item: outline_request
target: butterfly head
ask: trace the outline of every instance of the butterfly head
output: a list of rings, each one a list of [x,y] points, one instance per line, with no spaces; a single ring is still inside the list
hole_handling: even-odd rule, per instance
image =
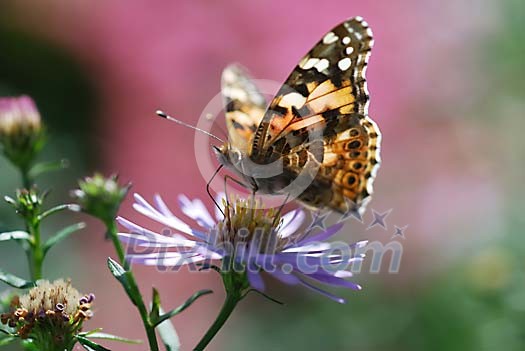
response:
[[[232,169],[237,170],[241,170],[240,166],[242,161],[242,155],[241,151],[233,147],[232,147],[230,143],[226,142],[219,147],[217,146],[213,146],[213,149],[220,164]]]

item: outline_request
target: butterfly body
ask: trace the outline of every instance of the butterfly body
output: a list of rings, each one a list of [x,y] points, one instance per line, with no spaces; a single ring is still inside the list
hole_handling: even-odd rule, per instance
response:
[[[256,191],[265,194],[290,195],[308,206],[315,208],[329,208],[339,212],[355,211],[361,213],[369,200],[373,183],[380,161],[379,151],[381,136],[378,127],[368,115],[368,104],[369,98],[365,77],[365,73],[373,42],[371,30],[363,19],[356,17],[342,23],[331,30],[306,54],[267,107],[265,100],[245,71],[238,65],[228,66],[223,73],[222,84],[229,138],[228,142],[216,149],[219,162],[232,170]]]

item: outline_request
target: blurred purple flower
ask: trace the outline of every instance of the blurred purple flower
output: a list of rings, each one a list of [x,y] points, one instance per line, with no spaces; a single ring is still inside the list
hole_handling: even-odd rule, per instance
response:
[[[341,223],[334,225],[319,233],[311,235],[311,227],[306,231],[298,230],[304,224],[305,214],[300,208],[289,212],[281,217],[276,209],[265,210],[252,201],[240,199],[229,205],[222,199],[222,208],[216,210],[215,216],[211,215],[200,199],[191,200],[183,195],[179,196],[180,208],[184,214],[198,224],[197,228],[192,227],[174,215],[159,195],[154,196],[155,207],[149,203],[136,193],[133,206],[136,211],[184,235],[164,231],[160,234],[147,229],[121,217],[117,218],[118,222],[132,233],[119,233],[119,239],[134,248],[146,248],[147,252],[132,252],[126,256],[131,262],[166,269],[178,269],[183,266],[206,268],[212,267],[221,272],[225,270],[234,270],[246,276],[247,286],[262,292],[265,286],[261,276],[263,270],[282,282],[291,285],[301,285],[322,294],[339,303],[344,303],[345,300],[317,287],[315,283],[360,290],[360,286],[345,279],[353,276],[347,269],[352,263],[363,260],[364,254],[352,254],[353,250],[363,248],[367,242],[363,241],[348,245],[341,243],[329,243],[325,241],[337,233],[342,227]],[[214,264],[218,262],[222,264],[220,268]]]
[[[19,97],[0,97],[0,145],[5,156],[14,164],[23,170],[27,170],[38,152],[39,152],[43,145],[43,127],[41,123],[41,116],[33,100],[28,96],[21,96]]]
[[[34,129],[40,129],[40,115],[33,100],[28,96],[21,96],[19,97],[4,97],[0,98],[0,129],[10,134],[14,130],[22,127],[26,127]]]

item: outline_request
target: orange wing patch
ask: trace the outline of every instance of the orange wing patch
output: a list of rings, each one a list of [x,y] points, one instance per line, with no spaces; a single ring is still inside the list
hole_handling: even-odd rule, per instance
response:
[[[350,210],[358,211],[362,214],[365,205],[373,190],[372,185],[377,173],[380,162],[379,146],[381,141],[381,137],[377,125],[370,119],[363,122],[362,128],[352,128],[338,134],[332,142],[325,145],[324,159],[318,174],[319,179],[329,181],[333,195],[328,206],[343,212]],[[350,204],[355,208],[349,208]]]

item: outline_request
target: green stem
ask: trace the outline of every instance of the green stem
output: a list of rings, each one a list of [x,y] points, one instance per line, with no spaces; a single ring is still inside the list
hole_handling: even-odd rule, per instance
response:
[[[106,222],[107,234],[108,236],[112,241],[118,257],[119,261],[119,262],[124,268],[127,272],[129,269],[129,264],[126,259],[125,256],[125,252],[119,239],[117,233],[118,233],[118,229],[117,225],[115,221],[112,220],[107,223]]]
[[[121,265],[129,274],[128,276],[131,287],[131,291],[139,292],[134,297],[134,301],[132,301],[136,306],[139,312],[145,330],[147,335],[150,351],[159,351],[159,348],[155,332],[155,326],[151,323],[146,306],[143,299],[142,294],[140,294],[139,289],[134,276],[130,268],[129,264],[125,258],[125,253],[120,241],[118,239],[118,228],[115,221],[109,221],[106,225],[108,235],[112,241]]]
[[[31,268],[31,278],[33,282],[37,280],[42,279],[42,268],[44,257],[43,249],[41,243],[41,238],[39,224],[31,224],[30,227],[30,231],[33,238],[33,245],[31,255],[30,254],[31,260],[30,266]]]
[[[42,278],[42,269],[44,258],[44,251],[42,246],[40,228],[40,221],[36,218],[26,219],[26,224],[27,232],[31,235],[31,239],[29,243],[25,249],[28,261],[31,279],[32,281],[36,281]]]
[[[29,265],[31,280],[34,281],[42,279],[42,267],[44,256],[43,251],[41,245],[41,239],[40,234],[39,223],[38,219],[33,219],[31,222],[27,220],[26,227],[27,231],[33,236],[33,240],[30,247],[28,248],[27,255],[29,261]],[[21,167],[20,170],[22,180],[23,188],[29,191],[33,186],[33,181],[29,174],[29,167]]]
[[[38,248],[40,245],[40,231],[35,223],[30,223],[27,220],[26,224],[26,228],[27,232],[33,236],[33,241],[30,246],[26,249],[26,253],[29,266],[29,272],[31,276],[31,280],[35,281],[42,278],[42,258],[38,252],[37,254]],[[22,185],[24,189],[29,190],[33,187],[33,182],[29,174],[29,167],[21,167],[19,168],[22,179]]]
[[[33,181],[30,176],[29,173],[29,167],[24,167],[20,169],[20,170],[22,178],[22,182],[23,186],[24,189],[29,190],[31,189],[33,185]]]
[[[232,291],[228,292],[224,303],[216,319],[212,325],[194,349],[194,351],[202,351],[208,345],[225,323],[231,314],[238,303],[242,298],[238,291]]]

